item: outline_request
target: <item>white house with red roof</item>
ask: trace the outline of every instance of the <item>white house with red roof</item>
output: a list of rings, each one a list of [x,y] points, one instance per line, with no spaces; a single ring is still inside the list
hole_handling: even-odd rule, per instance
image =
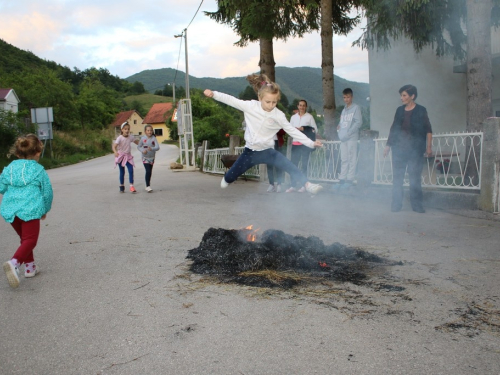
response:
[[[14,90],[15,89],[9,88],[0,88],[0,109],[13,112],[16,113],[18,112],[18,105],[20,101],[17,95]]]

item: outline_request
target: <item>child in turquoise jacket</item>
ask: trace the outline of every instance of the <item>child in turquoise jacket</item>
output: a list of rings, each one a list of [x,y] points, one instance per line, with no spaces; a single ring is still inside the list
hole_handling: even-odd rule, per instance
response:
[[[21,242],[19,247],[11,259],[3,264],[3,268],[11,287],[16,288],[19,284],[18,268],[23,264],[25,265],[25,277],[29,278],[35,276],[38,270],[35,266],[33,252],[38,240],[40,228],[40,220],[45,219],[46,215],[51,208],[53,197],[52,187],[48,176],[43,166],[38,163],[43,147],[43,145],[35,135],[31,134],[18,138],[10,152],[19,158],[9,164],[0,175],[0,192],[3,196],[0,208],[0,214],[14,229],[20,238]]]

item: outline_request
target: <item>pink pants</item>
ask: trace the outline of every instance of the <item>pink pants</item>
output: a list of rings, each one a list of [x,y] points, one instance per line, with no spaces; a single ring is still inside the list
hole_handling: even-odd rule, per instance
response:
[[[31,220],[26,222],[22,220],[16,217],[11,225],[19,236],[21,241],[19,247],[15,253],[13,258],[17,259],[20,264],[34,262],[33,250],[37,243],[39,235],[40,227],[40,219]]]

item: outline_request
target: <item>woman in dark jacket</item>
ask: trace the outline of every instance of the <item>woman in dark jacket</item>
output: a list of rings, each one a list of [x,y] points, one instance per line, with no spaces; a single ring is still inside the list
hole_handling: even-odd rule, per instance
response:
[[[403,105],[397,109],[394,119],[384,151],[384,158],[392,148],[393,187],[391,211],[396,212],[400,211],[402,207],[403,195],[403,185],[406,168],[407,166],[410,184],[410,199],[412,208],[414,212],[424,213],[422,188],[421,185],[421,176],[424,159],[424,154],[428,155],[432,155],[432,128],[428,116],[426,108],[414,102],[417,97],[417,88],[412,85],[404,85],[399,91]]]

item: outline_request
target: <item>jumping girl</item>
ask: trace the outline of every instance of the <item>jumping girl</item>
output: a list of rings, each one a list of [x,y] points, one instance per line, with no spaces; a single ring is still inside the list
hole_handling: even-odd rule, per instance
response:
[[[160,150],[158,142],[156,138],[153,134],[154,131],[152,125],[146,125],[144,129],[145,135],[141,137],[141,138],[136,148],[141,152],[142,156],[142,160],[145,170],[145,180],[146,186],[145,190],[149,193],[154,190],[150,187],[150,184],[155,157],[156,151]]]
[[[130,125],[125,121],[121,126],[121,134],[113,143],[112,147],[115,157],[115,166],[118,165],[120,172],[119,178],[120,184],[120,194],[125,192],[124,184],[125,168],[126,165],[129,174],[130,192],[135,193],[137,192],[133,185],[134,181],[134,174],[133,167],[135,166],[131,152],[131,143],[139,144],[139,140],[135,140],[134,135],[130,135]]]
[[[9,164],[0,175],[0,194],[3,194],[0,210],[2,216],[14,229],[20,238],[20,245],[11,259],[3,264],[3,268],[8,280],[9,285],[14,288],[19,286],[18,268],[24,263],[24,277],[29,278],[34,277],[38,271],[35,265],[33,252],[38,240],[40,228],[40,220],[44,219],[51,208],[53,197],[53,192],[49,178],[43,166],[38,163],[44,145],[34,134],[28,134],[17,139],[10,152],[19,158]]]
[[[246,128],[244,136],[246,144],[243,152],[221,180],[221,188],[225,188],[251,167],[258,164],[269,164],[281,169],[290,174],[291,178],[305,186],[306,191],[312,194],[316,194],[322,189],[321,185],[310,183],[297,167],[282,154],[274,149],[274,135],[281,129],[311,149],[322,146],[321,141],[312,141],[288,122],[283,112],[276,108],[280,98],[280,89],[278,84],[271,82],[265,74],[252,74],[246,78],[257,94],[259,101],[254,100],[246,101],[237,99],[232,96],[208,89],[204,91],[204,95],[243,111],[246,124]]]

